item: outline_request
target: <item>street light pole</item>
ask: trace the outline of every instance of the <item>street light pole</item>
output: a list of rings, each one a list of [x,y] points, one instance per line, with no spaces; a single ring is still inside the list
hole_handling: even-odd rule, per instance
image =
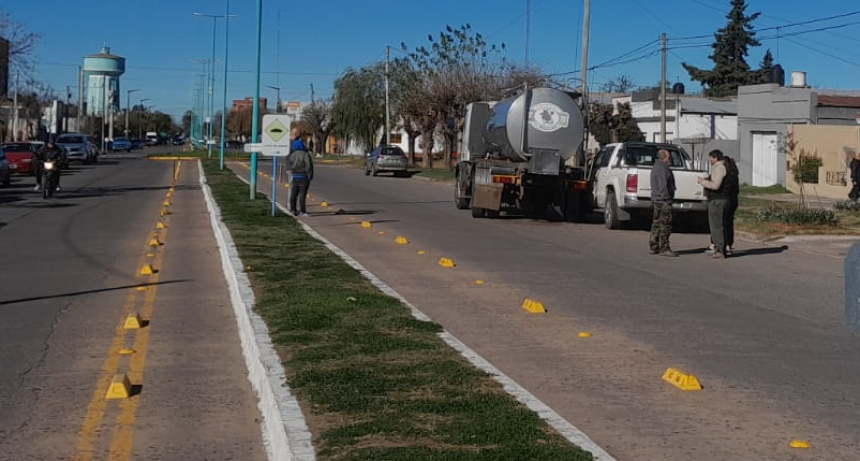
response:
[[[259,143],[259,118],[260,112],[259,108],[260,92],[261,59],[262,37],[262,20],[263,0],[256,0],[256,52],[255,75],[255,89],[252,113],[252,143]],[[258,168],[258,152],[252,152],[251,157],[250,196],[251,201],[256,199],[256,188]]]
[[[131,109],[130,102],[130,95],[135,92],[139,91],[139,89],[134,89],[132,90],[127,90],[127,102],[125,114],[125,121],[124,132],[126,137],[128,137],[130,132],[129,125],[129,113]]]
[[[275,112],[276,114],[280,113],[280,108],[281,104],[280,95],[281,87],[279,86],[268,86],[266,87],[276,91],[276,105]]]
[[[226,11],[225,16],[228,18],[225,21],[225,47],[224,72],[222,111],[219,156],[219,166],[222,171],[225,167],[225,159],[224,155],[225,147],[226,129],[227,107],[227,91],[228,69],[229,45],[229,19],[231,16],[229,13],[230,0],[226,0]]]
[[[214,101],[215,69],[216,42],[217,36],[217,20],[223,18],[225,21],[231,17],[229,14],[219,15],[196,13],[192,16],[213,18],[213,37],[212,44],[211,73],[209,77],[209,86],[208,90],[209,100],[208,110],[209,114],[207,137],[208,157],[211,158],[213,141],[212,138],[214,134]]]

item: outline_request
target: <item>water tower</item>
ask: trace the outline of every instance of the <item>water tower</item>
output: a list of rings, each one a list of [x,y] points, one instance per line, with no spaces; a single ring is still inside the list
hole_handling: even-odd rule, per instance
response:
[[[87,92],[87,115],[100,117],[109,114],[115,113],[119,110],[120,94],[120,76],[125,72],[125,58],[110,54],[108,46],[103,46],[99,53],[85,57],[83,71],[85,76]]]

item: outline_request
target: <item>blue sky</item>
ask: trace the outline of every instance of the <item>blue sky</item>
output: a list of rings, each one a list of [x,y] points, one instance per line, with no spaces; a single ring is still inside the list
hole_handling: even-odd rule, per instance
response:
[[[275,93],[267,85],[281,85],[281,100],[310,101],[312,84],[317,99],[330,98],[334,79],[344,70],[384,59],[385,46],[406,43],[410,49],[427,43],[428,34],[437,35],[448,23],[455,27],[468,23],[491,43],[506,43],[508,59],[521,62],[525,60],[526,0],[435,0],[428,2],[381,0],[318,0],[311,2],[264,0],[262,95],[274,103]],[[105,41],[113,53],[127,58],[127,70],[122,79],[123,106],[128,89],[141,89],[132,95],[132,105],[144,98],[156,109],[178,116],[192,105],[192,84],[204,68],[197,60],[212,56],[212,19],[193,17],[191,13],[224,14],[228,0],[115,0],[111,2],[86,0],[0,0],[0,7],[43,39],[36,51],[38,80],[51,84],[60,95],[69,84],[76,100],[77,69],[85,55],[97,53]],[[682,39],[711,34],[726,23],[729,0],[592,0],[589,66],[600,65],[645,45],[628,63],[601,66],[588,74],[593,89],[621,75],[628,75],[636,85],[653,86],[660,78],[659,35],[665,31],[669,38],[668,79],[684,83],[690,93],[702,88],[689,80],[680,62],[711,68],[709,39]],[[807,71],[809,85],[821,88],[860,89],[860,4],[855,0],[788,1],[784,0],[748,0],[748,12],[763,12],[755,23],[763,45],[751,50],[748,62],[755,68],[768,47],[789,75],[794,70]],[[580,70],[583,0],[531,0],[529,59],[549,74]],[[256,0],[230,0],[230,13],[239,16],[230,20],[229,100],[254,95],[255,14]],[[224,19],[218,21],[216,52],[220,70],[224,53]],[[789,27],[785,25],[843,14],[846,17]],[[216,79],[216,108],[221,102],[222,75]],[[832,29],[797,34],[822,27]]]

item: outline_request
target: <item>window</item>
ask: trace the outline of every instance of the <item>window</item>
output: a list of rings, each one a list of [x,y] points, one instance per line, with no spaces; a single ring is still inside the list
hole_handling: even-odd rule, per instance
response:
[[[657,159],[657,151],[662,148],[667,149],[671,156],[670,167],[675,167],[682,168],[685,166],[684,159],[684,155],[679,149],[668,147],[660,147],[652,145],[627,145],[623,154],[624,163],[629,166],[653,166]]]

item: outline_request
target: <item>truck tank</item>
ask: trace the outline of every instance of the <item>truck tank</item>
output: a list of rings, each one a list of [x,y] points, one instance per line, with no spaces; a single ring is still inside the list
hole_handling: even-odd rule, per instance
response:
[[[483,140],[488,150],[514,162],[527,162],[535,152],[557,152],[565,161],[576,154],[583,140],[583,122],[580,109],[572,98],[562,91],[549,88],[536,88],[515,98],[500,101],[492,106],[491,113],[484,131]]]

